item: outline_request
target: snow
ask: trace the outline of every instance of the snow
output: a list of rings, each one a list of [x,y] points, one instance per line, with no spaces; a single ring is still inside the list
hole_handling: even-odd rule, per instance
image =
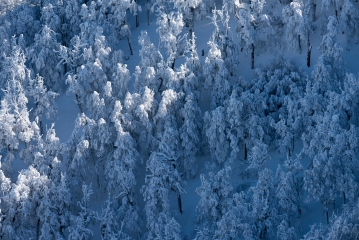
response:
[[[281,49],[269,51],[255,55],[255,69],[251,69],[250,52],[239,51],[239,66],[235,70],[234,75],[237,79],[241,77],[248,82],[255,78],[256,69],[266,69],[276,59],[281,58],[290,62],[310,77],[316,63],[321,53],[318,48],[322,41],[323,33],[319,30],[323,28],[321,20],[324,14],[320,11],[321,1],[317,1],[317,21],[313,24],[314,31],[310,35],[310,41],[312,46],[311,67],[307,67],[307,57],[306,46],[304,46],[301,54],[293,50],[285,50]],[[221,161],[211,169],[206,162],[212,162],[209,147],[201,147],[198,157],[198,171],[194,178],[186,180],[184,186],[185,193],[181,193],[183,214],[179,214],[176,194],[171,190],[169,195],[171,212],[181,227],[181,232],[183,239],[193,239],[198,231],[197,220],[198,213],[196,207],[200,199],[195,190],[201,186],[200,175],[204,174],[207,179],[210,171],[216,173],[224,167]],[[133,47],[133,55],[131,55],[126,38],[120,40],[113,50],[123,50],[126,57],[125,63],[131,75],[128,88],[131,93],[135,93],[133,73],[140,60],[138,39],[142,31],[147,31],[152,43],[157,47],[160,41],[157,31],[156,18],[155,14],[151,13],[151,22],[148,27],[147,22],[146,9],[139,13],[140,23],[139,27],[134,27],[134,17],[128,17],[131,27],[131,33],[130,37]],[[74,95],[62,93],[56,99],[59,114],[55,120],[44,120],[44,128],[48,129],[53,123],[60,142],[65,144],[69,139],[75,127],[75,121],[80,111]],[[302,202],[302,215],[300,219],[291,219],[301,236],[309,231],[311,225],[321,223],[326,224],[326,219],[321,202]],[[203,67],[210,49],[208,42],[215,28],[209,18],[195,22],[194,29],[197,46],[197,53]],[[228,163],[232,170],[230,182],[235,192],[246,191],[251,187],[256,186],[257,178],[243,173],[243,169],[247,167],[242,157],[236,161]],[[358,39],[349,39],[338,34],[338,42],[344,50],[343,56],[345,61],[345,66],[347,71],[355,74],[359,73],[359,48]],[[138,199],[136,199],[139,208],[140,224],[141,228],[145,228],[146,222],[144,208],[145,204],[141,189],[145,184],[145,176],[149,174],[149,169],[146,170],[146,161],[149,156],[143,154],[144,163],[139,166],[136,173],[137,186],[134,191]],[[86,183],[91,184],[95,193],[90,198],[89,207],[95,211],[100,212],[106,199],[106,194],[99,187],[95,179],[88,179]],[[283,165],[286,158],[285,154],[281,154],[270,148],[270,159],[261,167],[270,169],[275,173],[279,164]],[[200,89],[199,105],[202,112],[201,120],[205,112],[212,110],[210,90]],[[18,156],[12,164],[14,173],[10,180],[15,184],[18,172],[29,167]],[[282,5],[277,1],[265,6],[265,13],[280,16]],[[336,201],[336,210],[333,206],[329,207],[329,213],[340,214],[343,201],[339,197]],[[294,157],[300,154],[304,144],[297,138],[294,145]],[[304,170],[309,166],[310,162],[309,156],[301,160]],[[234,30],[237,25],[237,20],[231,15],[229,25]],[[100,229],[96,228],[91,239],[101,239]],[[175,70],[184,64],[184,59],[176,61]],[[233,30],[231,37],[234,42],[238,41],[238,35]],[[176,92],[172,90],[173,101],[177,100]],[[217,0],[217,10],[222,6],[221,1]],[[103,180],[105,173],[101,172],[99,178]],[[213,136],[212,142],[220,141]],[[240,150],[239,156],[244,155],[243,150]],[[169,114],[165,108],[163,115]],[[146,1],[138,1],[140,5]],[[161,54],[166,55],[162,49]],[[69,159],[64,159],[65,164]],[[225,155],[223,161],[227,160]],[[204,56],[201,55],[204,50]]]

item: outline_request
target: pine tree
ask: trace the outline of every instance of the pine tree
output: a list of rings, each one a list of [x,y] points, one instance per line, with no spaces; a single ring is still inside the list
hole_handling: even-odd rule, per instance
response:
[[[209,144],[212,161],[219,165],[223,165],[227,161],[227,157],[229,145],[227,139],[226,126],[224,109],[223,107],[219,107],[214,110],[210,112],[211,113],[206,112],[204,118],[204,127],[205,135]]]
[[[288,44],[290,49],[298,51],[301,53],[303,48],[302,45],[303,40],[306,44],[309,40],[310,25],[307,14],[305,12],[304,6],[302,1],[294,1],[287,5],[283,7],[282,14],[283,20],[285,24],[285,31]]]
[[[230,183],[231,168],[228,166],[226,166],[216,174],[212,172],[209,173],[209,180],[206,179],[204,175],[200,175],[201,182],[201,186],[196,189],[196,193],[200,196],[200,200],[197,205],[196,209],[198,213],[198,221],[200,224],[199,226],[201,230],[200,233],[207,235],[207,237],[213,236],[217,228],[217,223],[222,217],[230,208],[232,199],[232,191],[233,189]]]
[[[93,212],[88,206],[90,199],[90,198],[93,193],[92,186],[90,185],[83,184],[82,186],[82,190],[83,196],[81,200],[77,204],[79,208],[78,215],[72,215],[71,218],[71,225],[68,230],[69,230],[69,232],[68,239],[72,240],[81,239],[87,240],[88,239],[93,235],[93,232],[90,227],[93,221],[94,214]]]
[[[46,86],[44,85],[44,81],[42,77],[39,75],[37,75],[36,79],[34,79],[30,80],[29,85],[28,91],[27,95],[32,98],[34,103],[35,103],[35,107],[34,116],[38,118],[40,130],[42,134],[43,130],[43,121],[45,118],[48,119],[53,119],[57,117],[57,107],[55,103],[55,99],[58,95],[58,94],[50,90],[48,91]]]
[[[260,41],[258,35],[262,32],[266,31],[266,28],[270,27],[269,17],[265,14],[263,14],[263,10],[265,2],[264,0],[255,0],[250,2],[250,4],[246,3],[242,3],[236,2],[235,5],[235,17],[238,19],[239,23],[238,31],[240,36],[241,42],[241,46],[247,50],[251,52],[251,69],[254,69],[254,64],[255,50],[258,46]]]
[[[273,172],[266,168],[259,173],[258,181],[255,187],[252,187],[247,191],[252,194],[251,201],[251,216],[253,223],[253,228],[252,228],[254,239],[260,239],[266,238],[275,232],[273,228],[276,226],[277,216],[277,211],[275,205],[275,191],[273,183]]]
[[[180,129],[180,133],[181,143],[184,150],[183,155],[184,160],[183,164],[184,170],[187,178],[191,178],[194,177],[197,171],[197,163],[196,154],[199,149],[198,149],[201,124],[197,117],[201,115],[201,112],[193,93],[190,93],[186,98],[186,102],[182,110],[182,114],[184,121],[182,126]]]
[[[227,70],[223,59],[222,54],[218,46],[213,40],[213,35],[211,41],[208,42],[210,49],[205,61],[204,69],[203,70],[205,79],[205,88],[211,92],[212,99],[211,100],[211,107],[214,108],[222,106],[230,90],[230,85],[228,79],[229,74]]]
[[[158,11],[158,15],[157,24],[158,26],[157,31],[159,35],[160,41],[160,47],[163,47],[166,51],[167,55],[167,59],[166,63],[169,68],[174,69],[175,65],[175,61],[180,58],[185,56],[189,51],[187,44],[186,37],[187,39],[187,34],[181,35],[184,24],[183,22],[183,18],[182,14],[174,12],[167,13],[163,8],[159,7],[157,11]]]

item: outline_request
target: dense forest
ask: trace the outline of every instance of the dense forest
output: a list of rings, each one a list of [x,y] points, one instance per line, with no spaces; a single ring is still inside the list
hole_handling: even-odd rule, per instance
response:
[[[359,239],[359,139],[359,2],[350,0],[192,0],[0,0],[0,7],[0,211],[0,239],[68,239],[75,240],[98,239],[278,239],[282,240],[299,239]]]

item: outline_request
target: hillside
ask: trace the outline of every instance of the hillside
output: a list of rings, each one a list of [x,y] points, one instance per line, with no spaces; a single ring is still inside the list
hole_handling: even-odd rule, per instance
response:
[[[217,239],[359,239],[359,201],[358,197],[359,171],[358,139],[359,121],[359,3],[351,0],[267,0],[95,0],[6,0],[0,2],[0,82],[1,86],[0,125],[0,239]]]

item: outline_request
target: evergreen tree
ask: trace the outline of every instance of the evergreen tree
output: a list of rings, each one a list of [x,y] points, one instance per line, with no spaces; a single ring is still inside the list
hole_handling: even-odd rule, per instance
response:
[[[217,164],[222,165],[227,161],[227,156],[229,145],[227,139],[226,127],[225,116],[223,107],[219,107],[214,110],[210,112],[211,113],[206,112],[204,118],[204,129],[210,149],[211,157],[213,162]]]
[[[183,154],[184,161],[183,164],[185,174],[188,179],[194,177],[197,171],[197,163],[196,154],[199,150],[198,146],[200,141],[199,137],[200,133],[201,124],[198,118],[201,114],[200,108],[197,104],[194,94],[190,92],[190,94],[186,96],[186,101],[182,110],[182,114],[184,121],[182,126],[180,129],[180,133],[181,143],[184,151]]]
[[[201,181],[201,186],[196,189],[196,193],[200,196],[200,200],[197,205],[196,209],[198,213],[198,221],[200,224],[200,230],[199,234],[204,236],[197,236],[201,239],[206,239],[205,236],[208,238],[211,236],[213,236],[217,228],[217,223],[222,217],[230,208],[232,199],[231,198],[233,188],[229,182],[230,181],[231,167],[226,166],[216,174],[212,172],[209,173],[209,180],[206,179],[204,175],[200,175]]]
[[[263,0],[255,0],[248,3],[243,3],[235,2],[235,17],[238,19],[239,23],[238,31],[240,36],[241,43],[241,47],[251,52],[251,69],[254,69],[254,64],[255,50],[257,46],[259,48],[260,43],[259,34],[265,32],[271,25],[269,21],[269,17],[265,14],[263,12],[265,1]]]

